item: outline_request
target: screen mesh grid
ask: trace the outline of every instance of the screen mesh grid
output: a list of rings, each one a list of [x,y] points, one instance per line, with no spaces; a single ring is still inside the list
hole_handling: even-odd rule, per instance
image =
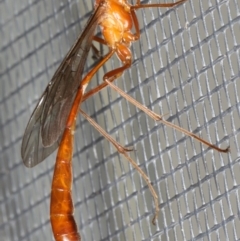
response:
[[[75,208],[75,217],[83,240],[240,240],[239,221],[239,156],[240,126],[239,117],[240,41],[239,36],[240,24],[240,5],[238,0],[225,1],[212,0],[208,1],[188,1],[184,4],[172,9],[151,9],[139,10],[137,14],[141,29],[141,39],[132,46],[134,60],[132,67],[115,83],[124,91],[169,121],[181,126],[222,147],[230,146],[231,150],[230,154],[220,154],[175,131],[155,122],[110,89],[105,90],[83,103],[82,108],[122,145],[133,147],[134,151],[129,154],[148,175],[159,197],[160,213],[156,227],[151,224],[154,211],[154,204],[149,190],[137,171],[95,130],[80,115],[75,135],[75,147],[73,159],[73,192]],[[24,241],[53,240],[49,217],[50,190],[55,158],[55,153],[45,161],[32,169],[28,169],[23,165],[20,154],[21,140],[28,120],[38,100],[64,56],[80,33],[93,9],[93,1],[57,0],[23,0],[19,1],[4,0],[0,2],[0,29],[1,33],[0,50],[0,174],[0,236],[3,241]],[[114,57],[94,78],[92,86],[102,81],[102,74],[120,65]],[[86,66],[86,72],[94,65],[91,51]]]

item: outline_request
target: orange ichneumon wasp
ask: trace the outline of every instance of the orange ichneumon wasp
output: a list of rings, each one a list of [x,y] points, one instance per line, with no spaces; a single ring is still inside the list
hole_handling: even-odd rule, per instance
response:
[[[129,96],[116,86],[112,82],[123,74],[123,72],[131,66],[132,62],[132,55],[130,49],[131,42],[137,41],[140,37],[140,30],[135,10],[142,8],[161,7],[170,7],[177,6],[187,0],[181,0],[174,3],[152,4],[141,4],[139,0],[135,5],[131,5],[125,0],[96,0],[95,9],[81,35],[65,57],[40,99],[30,119],[25,131],[22,144],[21,152],[24,164],[28,167],[33,167],[42,161],[59,147],[56,162],[52,184],[50,211],[50,218],[54,236],[56,241],[76,241],[81,239],[73,215],[73,205],[71,192],[72,178],[72,164],[73,142],[74,133],[77,115],[79,111],[103,136],[113,144],[116,148],[133,166],[140,174],[147,184],[153,197],[155,206],[155,212],[152,223],[155,224],[157,219],[159,210],[158,197],[150,182],[148,177],[128,155],[127,152],[131,150],[122,146],[113,139],[95,122],[85,113],[79,109],[81,103],[107,86],[116,91],[130,102],[143,111],[153,119],[160,122],[181,132],[220,152],[228,152],[230,148],[222,149],[202,139],[196,135],[182,128],[164,120],[161,116],[153,112]],[[82,77],[84,67],[89,51],[92,46],[92,40],[109,47],[109,52],[99,60],[95,67],[83,78]],[[103,78],[103,83],[86,93],[85,91],[93,76],[115,53],[123,66],[106,73]],[[98,25],[101,27],[102,34],[102,38],[93,35]]]

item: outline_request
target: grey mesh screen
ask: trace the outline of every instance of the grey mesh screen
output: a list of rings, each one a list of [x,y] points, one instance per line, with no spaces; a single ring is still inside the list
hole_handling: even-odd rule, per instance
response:
[[[134,60],[131,69],[115,82],[124,91],[168,120],[187,129],[208,140],[222,147],[231,146],[231,154],[220,154],[179,133],[152,120],[113,91],[108,88],[85,102],[81,107],[110,134],[123,145],[134,148],[130,155],[148,175],[159,197],[160,213],[156,227],[151,224],[154,212],[154,204],[148,188],[136,170],[85,120],[80,115],[75,135],[75,147],[73,160],[75,217],[83,240],[218,240],[240,240],[239,217],[240,157],[240,125],[239,116],[240,102],[239,98],[240,82],[240,2],[236,0],[223,1],[219,0],[190,1],[173,9],[147,9],[137,11],[141,28],[141,39],[132,46]],[[93,1],[57,0],[0,0],[0,7],[0,178],[0,240],[9,241],[32,241],[53,240],[49,217],[50,189],[56,153],[52,155],[45,161],[32,169],[25,168],[20,155],[21,140],[28,120],[40,96],[66,53],[74,42],[92,12]],[[92,86],[101,81],[103,73],[119,66],[118,60],[114,58],[95,77]],[[86,71],[93,67],[94,61],[91,51],[86,66]]]

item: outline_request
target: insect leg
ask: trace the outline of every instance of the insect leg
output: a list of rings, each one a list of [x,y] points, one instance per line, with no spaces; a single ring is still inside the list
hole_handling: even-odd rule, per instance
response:
[[[115,140],[101,127],[90,117],[84,112],[80,109],[80,113],[84,116],[94,128],[100,132],[106,139],[114,145],[118,152],[124,156],[130,163],[139,173],[145,181],[153,197],[155,206],[155,212],[154,216],[152,220],[152,222],[155,226],[159,211],[158,198],[158,196],[155,191],[148,177],[143,171],[137,164],[127,153],[128,149],[122,146]]]
[[[94,54],[93,58],[94,57],[97,59],[102,59],[103,57],[100,50],[92,43],[92,49],[94,53]],[[93,39],[92,40],[104,45],[107,45],[106,41],[103,39],[97,36],[93,36]]]
[[[141,4],[140,0],[137,0],[137,1],[136,5],[131,6],[132,9],[148,8],[155,7],[164,8],[168,8],[176,6],[181,4],[185,2],[186,1],[188,0],[181,0],[174,3],[165,3],[149,4]]]
[[[195,139],[211,148],[216,150],[220,152],[226,153],[230,151],[229,147],[224,149],[218,147],[212,144],[196,135],[191,132],[184,129],[172,123],[165,120],[159,115],[155,113],[142,104],[138,102],[133,98],[127,94],[125,92],[115,85],[110,81],[106,79],[105,81],[106,81],[108,85],[122,96],[127,100],[147,114],[150,117],[156,121],[159,121],[164,124],[182,133]]]
[[[124,71],[128,68],[129,68],[129,64],[127,64],[121,67],[111,71],[104,75],[104,77],[110,73],[112,75],[114,75],[108,80],[112,82],[113,81],[117,78],[121,76]],[[103,83],[94,88],[89,91],[83,96],[82,101],[83,102],[87,99],[93,95],[97,93],[108,85],[105,81]]]
[[[101,44],[106,45],[107,45],[107,42],[103,39],[97,36],[93,36],[93,41],[95,41]]]

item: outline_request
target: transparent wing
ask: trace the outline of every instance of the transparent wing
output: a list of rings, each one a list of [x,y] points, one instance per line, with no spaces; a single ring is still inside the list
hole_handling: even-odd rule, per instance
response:
[[[24,164],[28,167],[32,167],[43,161],[48,156],[57,148],[61,139],[70,110],[77,91],[81,83],[83,71],[87,56],[90,49],[95,29],[104,10],[104,6],[100,4],[96,9],[86,25],[81,36],[80,36],[67,54],[48,85],[40,99],[30,119],[25,131],[22,142],[21,153]]]

